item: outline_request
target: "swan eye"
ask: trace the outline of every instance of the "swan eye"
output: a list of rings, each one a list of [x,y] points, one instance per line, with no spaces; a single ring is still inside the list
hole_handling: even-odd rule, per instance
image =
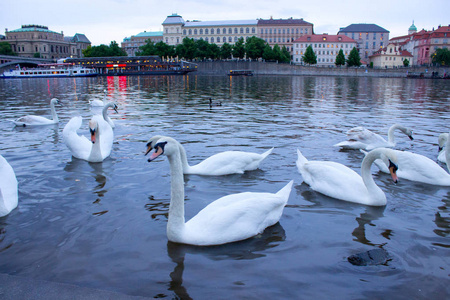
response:
[[[389,169],[390,169],[392,168],[394,173],[398,170],[398,166],[395,164],[390,160],[389,161]]]

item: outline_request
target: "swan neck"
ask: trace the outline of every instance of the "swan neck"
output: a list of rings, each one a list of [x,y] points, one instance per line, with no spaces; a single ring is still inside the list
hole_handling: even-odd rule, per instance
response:
[[[182,233],[184,226],[185,222],[184,211],[184,181],[183,170],[182,166],[181,161],[180,151],[176,151],[174,154],[168,155],[171,173],[171,199],[169,207],[169,212],[167,230],[169,240],[175,241],[177,239],[172,236],[176,236]]]
[[[450,173],[450,134],[449,137],[447,140],[445,147],[445,155],[447,168]]]
[[[108,108],[111,106],[107,105],[103,108],[102,113],[104,120],[108,122],[109,124]]]
[[[379,188],[375,182],[371,173],[371,167],[375,160],[379,158],[381,153],[382,149],[375,149],[368,153],[365,157],[362,162],[361,171],[361,176],[370,196],[372,199],[374,205],[386,205],[386,197],[383,191]]]
[[[58,118],[55,107],[55,103],[52,101],[50,104],[52,116],[52,118],[54,121],[58,121]]]
[[[187,173],[187,171],[191,168],[188,163],[187,158],[186,152],[184,148],[181,144],[182,143],[177,143],[179,144],[180,156],[182,166],[183,170],[183,173]]]

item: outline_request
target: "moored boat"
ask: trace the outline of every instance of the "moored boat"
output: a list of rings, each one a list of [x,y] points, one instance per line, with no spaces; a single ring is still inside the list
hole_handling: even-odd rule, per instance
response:
[[[4,72],[0,77],[1,78],[29,78],[52,77],[90,77],[98,75],[96,69],[81,66],[77,66],[70,63],[55,63],[51,64],[40,64],[35,68],[22,68],[18,66],[14,69],[9,70]]]

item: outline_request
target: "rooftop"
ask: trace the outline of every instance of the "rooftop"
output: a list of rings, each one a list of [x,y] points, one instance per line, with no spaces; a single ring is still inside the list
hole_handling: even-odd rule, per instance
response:
[[[268,20],[260,19],[258,21],[258,25],[314,25],[311,23],[307,22],[302,19],[304,18],[298,19],[288,18],[290,19],[266,19]]]
[[[182,17],[176,14],[171,14],[173,15],[167,16],[166,20],[161,24],[163,25],[171,25],[184,24],[185,22]]]
[[[152,32],[148,32],[144,31],[145,32],[142,32],[138,34],[133,36],[134,37],[161,37],[163,36],[163,32],[161,31]]]
[[[7,32],[33,32],[38,31],[43,32],[56,33],[56,32],[49,30],[47,26],[37,25],[22,25],[21,28],[9,31]]]
[[[371,24],[362,23],[358,24],[352,24],[346,27],[340,28],[339,32],[377,32],[389,33],[389,31],[375,24]]]
[[[184,24],[186,28],[187,27],[203,27],[222,26],[243,26],[247,25],[252,26],[250,25],[256,26],[258,22],[258,20],[228,20],[224,21],[188,21]]]

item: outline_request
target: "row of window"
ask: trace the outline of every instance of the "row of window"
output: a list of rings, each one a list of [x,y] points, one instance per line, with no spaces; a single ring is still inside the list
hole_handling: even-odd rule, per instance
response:
[[[339,43],[341,44],[315,44],[314,43],[314,48],[344,48],[344,43]],[[309,44],[305,43],[306,44],[299,43],[301,44],[295,44],[295,48],[306,48],[310,45],[312,46],[313,44]],[[345,48],[353,48],[354,46],[354,45],[346,43],[345,44]]]
[[[58,46],[50,45],[50,52],[53,53],[53,52],[60,53],[69,53],[69,47],[65,46]],[[13,51],[16,52],[25,52],[25,46],[20,46],[12,45],[13,47]],[[41,48],[42,52],[47,52],[47,48],[44,44],[43,48]],[[35,52],[41,52],[38,47],[39,46],[35,46]],[[75,53],[75,50],[74,47],[72,52]]]
[[[268,34],[292,34],[296,33],[297,34],[308,34],[308,28],[295,28],[295,31],[294,28],[264,28],[260,30],[261,34],[261,35]]]
[[[337,55],[339,51],[335,50],[337,51],[330,50],[332,51],[327,50],[327,51],[324,50],[322,51],[318,50],[320,51],[315,51],[313,52],[317,55],[331,55],[335,56]],[[345,52],[344,50],[344,54],[346,57],[349,53],[349,52],[347,49]],[[301,50],[300,55],[302,55],[305,53],[302,51]],[[296,51],[296,55],[300,54],[298,53],[300,52]]]
[[[200,28],[202,29],[184,29],[183,31],[183,35],[193,35],[191,34],[197,35],[201,35],[206,34],[204,35],[213,34],[227,34],[227,28],[216,28],[212,28],[209,30],[208,28],[204,29]],[[233,30],[235,35],[239,33],[243,34],[244,32],[244,28],[242,27],[240,28],[233,28],[228,28],[228,34],[233,34]],[[249,34],[250,33],[250,29],[251,28],[247,27],[245,29],[245,33]],[[251,29],[251,33],[255,33],[255,29],[253,26]]]
[[[351,36],[352,39],[355,39],[356,36],[358,39],[362,39],[364,36],[366,40],[370,39],[369,37],[369,33],[361,33],[363,32],[357,33],[353,32],[351,33],[345,32],[344,34],[347,36]],[[373,33],[372,35],[372,39],[375,40],[377,39],[377,33]],[[384,38],[384,33],[379,33],[380,40],[383,40]]]

